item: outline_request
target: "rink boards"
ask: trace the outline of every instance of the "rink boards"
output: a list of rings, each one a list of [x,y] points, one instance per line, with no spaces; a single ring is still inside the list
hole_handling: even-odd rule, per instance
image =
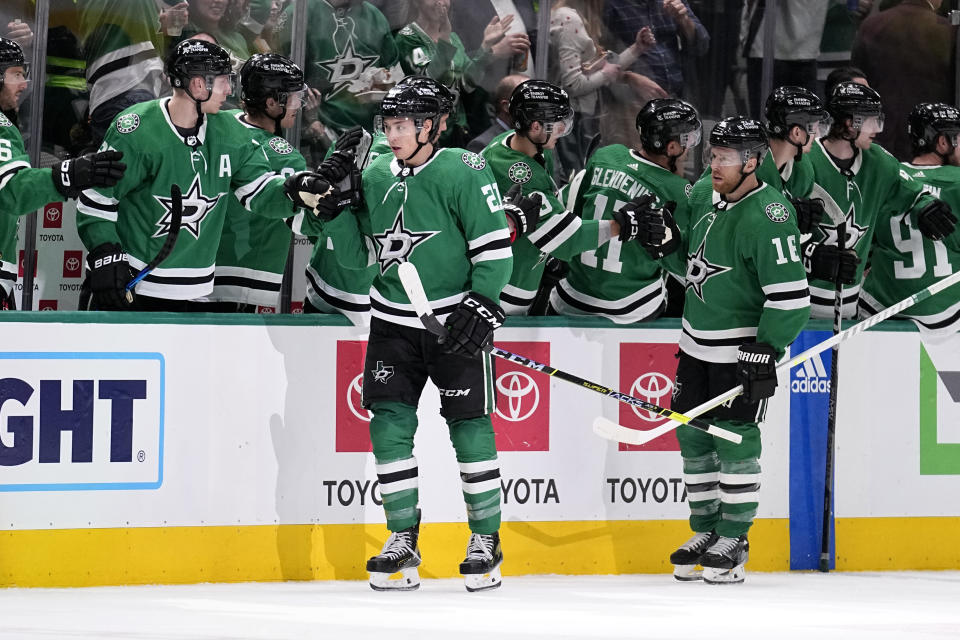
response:
[[[257,580],[364,578],[363,560],[378,550],[386,535],[367,432],[369,415],[359,404],[366,331],[315,317],[250,317],[25,313],[3,319],[0,393],[0,584],[37,586]],[[597,414],[636,428],[654,428],[661,420],[576,386],[497,360],[498,407],[494,419],[502,465],[505,574],[669,572],[666,556],[688,533],[679,452],[672,435],[633,450],[595,437],[589,426]],[[960,338],[926,345],[910,325],[894,323],[843,344],[836,450],[836,568],[841,569],[960,569],[960,503]],[[760,515],[751,533],[751,570],[813,569],[819,552],[823,488],[823,457],[830,360],[826,354],[784,375],[764,426]],[[679,327],[667,319],[643,328],[617,328],[605,322],[523,318],[498,331],[498,346],[664,406],[669,406]],[[468,536],[456,463],[434,386],[427,385],[416,442],[424,523],[422,532],[423,576],[454,576]],[[801,338],[803,349],[830,334],[813,322]]]

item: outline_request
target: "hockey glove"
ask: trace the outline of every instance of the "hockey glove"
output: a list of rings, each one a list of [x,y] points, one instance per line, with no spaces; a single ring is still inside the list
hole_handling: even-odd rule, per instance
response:
[[[64,161],[53,167],[52,178],[56,189],[66,198],[76,198],[85,189],[96,187],[110,187],[116,184],[123,176],[127,165],[121,161],[123,157],[123,152],[112,150],[85,155]]]
[[[317,173],[323,178],[335,186],[335,190],[348,205],[358,205],[362,202],[361,179],[361,173],[355,162],[354,149],[341,150],[339,146],[337,151],[330,155],[317,169]]]
[[[653,259],[660,259],[676,250],[680,241],[680,232],[672,214],[676,207],[676,203],[672,201],[665,202],[662,208],[653,207],[654,197],[648,194],[636,199],[623,208],[625,209],[635,203],[638,207],[638,232],[637,237],[639,242]]]
[[[948,204],[940,200],[934,200],[926,205],[917,215],[917,227],[924,236],[932,240],[940,240],[954,232],[958,220]]]
[[[826,245],[810,242],[805,247],[803,253],[803,263],[808,277],[844,285],[851,285],[855,283],[857,270],[860,260],[855,250],[851,249],[839,250],[835,245]]]
[[[530,196],[523,196],[521,186],[517,183],[509,190],[504,199],[503,209],[509,223],[511,234],[511,243],[535,230],[539,221],[542,204],[541,197],[538,193]]]
[[[475,292],[468,292],[456,309],[446,318],[445,326],[449,334],[440,340],[447,352],[474,357],[492,342],[493,333],[496,328],[500,327],[505,318],[505,313],[497,303]]]
[[[825,212],[823,201],[818,198],[810,199],[806,198],[789,199],[797,214],[798,222],[798,227],[801,234],[807,234],[811,233],[823,219]]]
[[[355,153],[356,148],[365,135],[362,126],[357,125],[348,129],[344,130],[336,140],[335,147],[337,151],[351,151]]]
[[[349,200],[333,188],[331,184],[316,173],[303,171],[295,174],[286,179],[284,186],[286,195],[292,200],[295,206],[307,209],[313,212],[316,217],[325,222],[332,220],[349,204]]]
[[[739,348],[736,366],[736,381],[744,387],[743,398],[748,403],[755,403],[774,395],[778,384],[776,366],[777,352],[769,343],[752,343],[743,345]]]
[[[104,243],[91,250],[87,257],[89,287],[93,296],[94,308],[98,310],[129,310],[134,299],[131,291],[129,297],[125,287],[134,276],[127,260],[127,256],[120,245],[116,243]]]

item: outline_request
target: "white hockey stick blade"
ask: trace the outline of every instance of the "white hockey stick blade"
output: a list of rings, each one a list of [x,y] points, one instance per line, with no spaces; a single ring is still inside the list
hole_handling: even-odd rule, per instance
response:
[[[633,445],[643,445],[677,428],[677,423],[669,421],[650,430],[640,430],[628,428],[606,418],[599,416],[594,419],[593,430],[595,434],[606,439]],[[706,431],[713,435],[737,444],[742,443],[742,436],[722,428],[712,426]]]
[[[398,275],[405,291],[422,323],[427,330],[439,336],[447,336],[447,330],[439,321],[434,314],[424,290],[416,266],[409,262],[403,262],[398,267]]]

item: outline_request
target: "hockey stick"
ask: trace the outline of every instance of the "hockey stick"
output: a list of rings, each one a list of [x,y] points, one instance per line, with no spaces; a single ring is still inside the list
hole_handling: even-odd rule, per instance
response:
[[[837,395],[839,372],[839,344],[834,344],[832,350],[830,382],[831,386],[829,395],[826,450],[825,458],[824,496],[821,537],[821,551],[819,561],[819,572],[829,572],[829,553],[830,525],[832,510],[832,489],[834,446],[836,425]],[[838,274],[835,290],[833,317],[833,336],[838,335],[842,329],[843,287]],[[846,233],[845,218],[837,223],[837,246],[841,256],[844,250],[844,244]]]
[[[884,321],[919,302],[928,298],[960,281],[960,269],[946,278],[931,285],[924,289],[797,355],[778,364],[777,371],[789,369],[838,344]],[[668,422],[653,429],[642,431],[631,429],[599,416],[594,422],[594,432],[604,438],[630,444],[644,444],[678,427],[679,422]],[[687,417],[695,418],[727,402],[743,392],[742,386],[738,386],[686,412]]]
[[[171,217],[166,239],[155,257],[142,269],[136,275],[125,287],[125,293],[128,303],[133,303],[133,295],[132,291],[136,285],[158,266],[161,262],[167,258],[174,248],[181,227],[183,211],[181,188],[176,184],[171,184]]]
[[[738,443],[742,440],[740,435],[717,427],[702,420],[693,419],[667,409],[589,381],[520,355],[495,347],[491,344],[483,348],[492,355],[511,362],[583,387],[625,403],[687,425],[699,430]],[[404,262],[398,266],[398,273],[404,288],[423,325],[429,332],[442,337],[449,333],[433,313],[415,265],[409,262]]]

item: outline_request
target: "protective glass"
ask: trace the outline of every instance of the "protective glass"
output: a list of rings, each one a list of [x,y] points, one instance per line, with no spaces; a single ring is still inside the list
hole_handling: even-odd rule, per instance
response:
[[[573,132],[574,124],[574,114],[571,109],[570,115],[562,120],[551,123],[546,123],[544,128],[548,135],[556,132],[558,138],[562,138],[568,136]]]
[[[301,89],[303,90],[288,92],[287,94],[285,107],[289,111],[299,110],[304,105],[306,97],[307,89]]]
[[[804,126],[809,136],[816,139],[824,137],[828,134],[833,120],[827,115],[823,119],[806,122]]]
[[[4,82],[12,85],[27,82],[29,74],[25,66],[22,71],[9,68],[4,71]]]
[[[384,117],[379,115],[374,117],[374,134],[395,135],[401,136],[406,135],[416,135],[420,128],[412,117]]]
[[[882,113],[878,115],[868,116],[856,116],[854,119],[854,126],[858,128],[861,132],[869,135],[870,134],[882,132],[884,127],[884,117]]]
[[[227,95],[232,95],[236,92],[237,84],[237,76],[234,72],[229,74],[219,75],[214,78],[213,86],[214,90],[223,92],[224,90]]]

